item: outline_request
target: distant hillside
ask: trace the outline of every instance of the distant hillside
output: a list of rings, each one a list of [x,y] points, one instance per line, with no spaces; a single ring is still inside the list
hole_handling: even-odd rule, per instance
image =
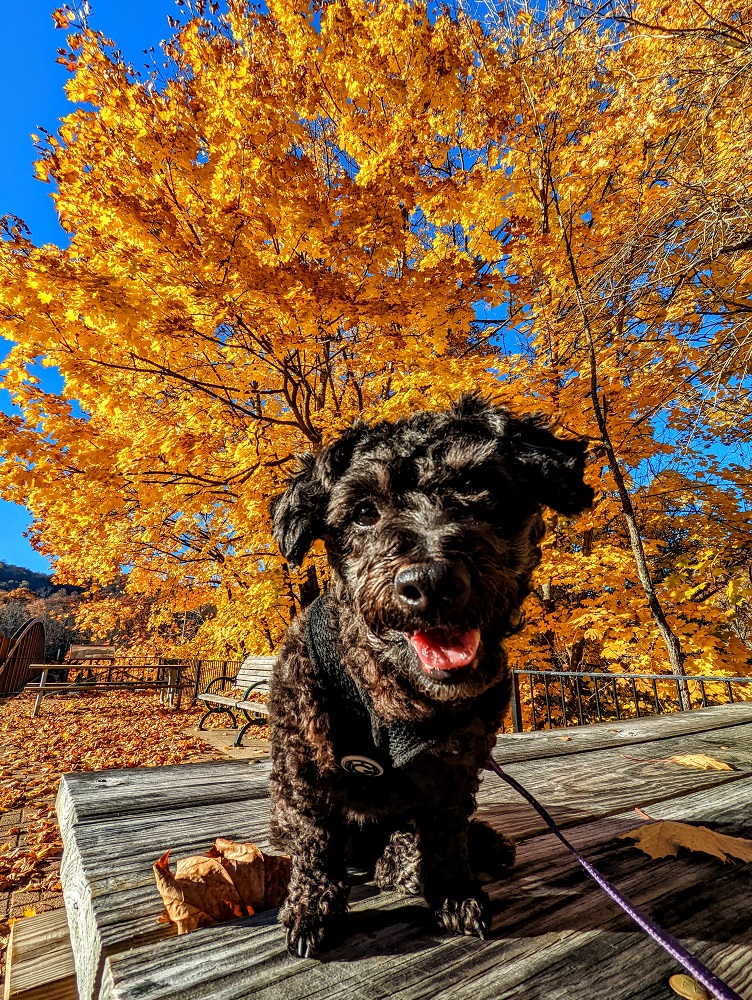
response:
[[[44,594],[52,592],[57,588],[52,583],[52,575],[38,572],[11,564],[6,563],[0,560],[0,591],[11,591],[23,585],[35,593]]]

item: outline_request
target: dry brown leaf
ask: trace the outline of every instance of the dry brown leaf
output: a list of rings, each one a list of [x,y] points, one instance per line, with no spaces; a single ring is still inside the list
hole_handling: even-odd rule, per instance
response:
[[[725,862],[734,857],[744,861],[752,861],[752,840],[719,834],[703,826],[697,826],[671,821],[660,821],[642,826],[622,835],[620,839],[632,838],[635,842],[635,846],[654,859],[677,855],[680,848],[711,855]]]
[[[278,906],[286,893],[291,871],[291,859],[287,856],[267,855],[252,843],[238,843],[218,837],[206,855],[178,860],[174,877],[169,869],[169,852],[153,865],[157,886],[167,908],[159,918],[161,922],[175,922],[179,935],[201,927],[252,914],[260,910]]]
[[[284,896],[291,876],[291,861],[289,856],[268,855],[252,843],[242,844],[219,837],[207,854],[212,857],[218,857],[223,865],[230,873],[241,896],[247,904],[253,906],[254,911],[279,906]]]
[[[251,843],[245,844],[238,843],[222,838],[218,838],[206,854],[211,857],[216,858],[231,878],[242,900],[252,913],[264,909],[265,895],[265,873],[264,856],[260,849]]]
[[[736,769],[724,762],[715,759],[707,755],[698,753],[671,756],[668,760],[684,766],[703,770],[732,771]]]
[[[175,875],[169,870],[169,851],[153,865],[157,886],[165,904],[168,919],[177,925],[179,935],[203,927],[213,926],[217,923],[247,915],[247,910],[228,873],[217,859],[204,856],[183,859],[177,863]]]

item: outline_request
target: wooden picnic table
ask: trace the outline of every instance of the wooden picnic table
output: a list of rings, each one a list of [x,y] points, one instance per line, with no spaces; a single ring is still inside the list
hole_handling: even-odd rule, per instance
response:
[[[62,879],[81,1000],[243,1000],[426,998],[489,1000],[676,1000],[667,980],[681,969],[616,908],[547,829],[536,812],[494,774],[483,776],[478,814],[518,840],[518,862],[507,878],[488,887],[495,913],[491,940],[443,936],[431,928],[423,902],[379,891],[368,881],[353,887],[347,937],[316,961],[289,958],[275,911],[177,937],[170,926],[156,922],[163,907],[152,874],[152,863],[171,847],[175,858],[205,851],[218,835],[267,847],[268,763],[228,761],[143,769],[69,774],[62,779],[57,806],[64,844]],[[752,864],[728,863],[697,853],[653,861],[619,836],[647,821],[633,811],[640,806],[652,817],[701,824],[727,834],[752,838],[752,702],[658,717],[545,732],[501,735],[494,757],[547,807],[574,844],[602,873],[745,997],[752,998]],[[732,765],[733,771],[701,771],[667,761],[672,755],[701,752]]]
[[[191,668],[188,663],[166,664],[158,661],[135,663],[92,663],[80,661],[68,664],[31,664],[29,671],[41,670],[40,676],[25,686],[25,690],[36,694],[32,717],[38,716],[42,699],[45,694],[88,693],[111,690],[159,689],[159,701],[174,711],[180,710],[182,698],[182,673]],[[80,680],[57,682],[48,682],[48,675],[62,670],[73,671],[83,668],[90,673],[106,673],[105,680],[87,676]],[[128,680],[110,680],[113,673],[130,675]],[[135,678],[139,674],[157,674],[156,678],[147,676]]]

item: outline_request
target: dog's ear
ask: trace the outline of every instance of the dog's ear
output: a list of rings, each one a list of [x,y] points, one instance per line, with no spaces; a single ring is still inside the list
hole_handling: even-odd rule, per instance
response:
[[[507,433],[511,447],[510,456],[515,475],[520,477],[538,501],[565,515],[572,516],[580,513],[592,505],[594,494],[593,488],[583,482],[587,444],[582,439],[563,439],[556,437],[546,425],[545,420],[535,417],[515,418],[509,417]]]
[[[273,500],[270,508],[272,520],[272,533],[286,561],[294,566],[300,565],[306,553],[323,528],[323,517],[326,509],[327,493],[317,473],[315,456],[309,452],[298,457],[298,469],[289,479],[286,491]]]
[[[331,488],[349,466],[356,446],[368,429],[365,423],[358,421],[331,444],[315,454],[306,453],[299,456],[297,469],[288,480],[286,491],[272,501],[270,509],[272,520],[272,533],[286,561],[294,566],[299,566],[315,539],[324,537],[326,530],[326,516]]]
[[[592,488],[583,482],[587,444],[582,439],[562,439],[555,436],[548,427],[544,418],[536,416],[514,417],[505,408],[490,403],[479,394],[473,393],[461,396],[452,411],[462,420],[479,421],[494,435],[511,473],[531,494],[537,502],[544,504],[565,515],[576,515],[591,506],[594,494]]]

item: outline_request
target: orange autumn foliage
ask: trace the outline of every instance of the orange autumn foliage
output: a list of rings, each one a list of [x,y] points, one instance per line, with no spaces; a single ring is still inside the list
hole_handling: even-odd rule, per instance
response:
[[[39,177],[50,182],[69,245],[36,247],[17,219],[6,222],[0,332],[14,343],[4,381],[24,415],[5,419],[0,492],[34,511],[36,544],[55,559],[58,578],[108,588],[90,621],[100,638],[130,629],[165,652],[217,655],[269,651],[326,571],[320,547],[299,573],[283,564],[270,538],[268,505],[299,452],[329,439],[356,416],[374,419],[446,404],[464,390],[479,389],[519,410],[541,410],[563,431],[591,440],[595,509],[575,522],[552,518],[524,629],[510,643],[516,663],[545,667],[663,670],[672,667],[670,636],[690,672],[749,670],[752,544],[747,514],[752,488],[748,467],[733,458],[752,438],[748,374],[751,254],[744,228],[747,195],[739,180],[750,165],[748,16],[727,4],[546,5],[484,19],[486,8],[434,9],[421,3],[271,0],[267,14],[233,0],[217,14],[200,2],[176,26],[153,73],[140,78],[91,27],[74,23],[65,54],[73,112],[40,141]],[[43,391],[32,369],[38,361],[61,372],[61,391]]]

